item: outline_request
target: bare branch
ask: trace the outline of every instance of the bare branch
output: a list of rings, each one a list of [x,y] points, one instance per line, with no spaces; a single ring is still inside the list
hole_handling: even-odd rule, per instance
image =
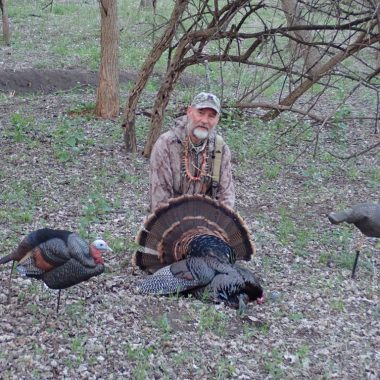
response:
[[[227,107],[223,107],[226,108],[249,109],[255,108],[270,109],[285,111],[289,111],[307,116],[319,122],[323,123],[325,120],[322,116],[318,115],[307,110],[306,110],[292,106],[288,106],[263,102],[254,102],[250,103],[239,103],[233,106]]]
[[[358,157],[367,153],[373,149],[379,146],[380,146],[380,141],[378,141],[378,142],[370,146],[363,150],[352,154],[348,156],[341,156],[330,151],[327,151],[329,154],[336,158],[344,160],[348,160],[353,158]]]

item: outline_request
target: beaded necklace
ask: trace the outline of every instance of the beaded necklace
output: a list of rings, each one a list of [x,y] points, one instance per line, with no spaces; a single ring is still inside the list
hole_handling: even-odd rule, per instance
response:
[[[200,181],[203,174],[205,174],[205,168],[207,163],[207,159],[208,147],[207,140],[198,148],[193,145],[190,141],[189,136],[184,143],[184,154],[183,161],[184,171],[186,178],[190,181]],[[195,177],[192,173],[191,175],[189,154],[190,150],[190,143],[198,155],[201,150],[201,159],[200,166],[198,161],[198,166],[193,164],[193,165],[198,173]]]

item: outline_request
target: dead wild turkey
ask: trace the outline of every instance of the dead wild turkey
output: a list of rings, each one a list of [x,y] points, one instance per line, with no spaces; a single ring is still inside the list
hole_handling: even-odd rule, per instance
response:
[[[338,224],[345,222],[356,225],[355,226],[360,230],[363,235],[370,237],[380,238],[380,205],[378,204],[360,203],[362,204],[357,204],[345,210],[331,213],[328,216],[329,221],[333,224]],[[356,255],[352,271],[352,278],[354,278],[357,264],[363,240],[361,237],[356,249]]]
[[[189,293],[201,299],[208,299],[218,303],[223,302],[229,306],[243,310],[248,302],[263,302],[263,290],[255,277],[249,270],[235,264],[236,259],[249,261],[255,250],[245,223],[235,211],[207,197],[197,195],[193,196],[186,195],[170,200],[168,204],[157,209],[146,220],[143,228],[139,233],[135,241],[143,248],[135,253],[134,262],[140,269],[153,274],[142,281],[137,287],[140,292],[146,294],[160,294]]]
[[[29,233],[12,253],[0,259],[0,264],[4,264],[10,261],[18,261],[16,268],[21,275],[42,280],[49,288],[61,290],[70,287],[100,274],[104,272],[104,262],[102,257],[102,253],[113,250],[102,240],[96,240],[89,245],[77,234],[69,231],[44,228]],[[58,303],[57,310],[59,306],[59,298]]]

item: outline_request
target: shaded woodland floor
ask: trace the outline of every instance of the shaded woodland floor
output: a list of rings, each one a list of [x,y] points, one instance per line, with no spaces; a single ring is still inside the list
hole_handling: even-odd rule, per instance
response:
[[[145,274],[131,268],[131,257],[136,248],[134,240],[148,211],[148,160],[140,156],[149,128],[149,119],[140,114],[136,120],[139,154],[133,155],[125,153],[120,120],[100,120],[94,117],[96,73],[73,63],[59,70],[49,49],[19,51],[15,48],[0,48],[0,238],[4,255],[10,252],[28,231],[46,226],[78,231],[87,240],[102,236],[115,252],[105,257],[106,272],[100,276],[64,291],[59,315],[55,314],[56,292],[46,289],[38,282],[15,275],[10,292],[11,302],[7,303],[9,266],[0,267],[0,379],[353,379],[377,380],[380,376],[380,248],[377,239],[365,239],[356,280],[350,278],[357,232],[349,226],[331,226],[326,217],[330,211],[358,202],[380,202],[380,152],[374,149],[350,159],[339,159],[362,151],[380,139],[371,120],[363,119],[331,126],[297,124],[295,118],[288,115],[268,124],[258,123],[259,110],[241,112],[226,110],[219,129],[231,148],[237,195],[236,208],[248,225],[257,248],[257,255],[246,265],[260,277],[268,300],[264,305],[251,305],[243,317],[221,305],[209,305],[190,298],[140,296],[134,286]],[[202,78],[191,78],[177,87],[167,113],[168,121],[185,106],[180,100],[199,90],[194,84],[202,85]],[[347,106],[351,114],[366,116],[369,98],[356,96]],[[155,89],[145,92],[139,107],[152,107]],[[330,115],[332,106],[327,93],[319,109],[321,115]],[[125,73],[122,82],[135,79],[135,74]],[[122,105],[128,95],[125,85],[121,90]],[[17,26],[31,36],[25,22]],[[39,68],[43,57],[46,68]]]
[[[0,71],[0,92],[7,94],[17,95],[34,94],[38,93],[45,94],[82,88],[87,86],[96,87],[98,82],[98,72],[80,69],[62,69],[58,70],[36,69],[25,69],[16,71],[10,70],[4,70]],[[136,78],[136,74],[121,72],[119,78],[121,84],[130,82]]]
[[[234,310],[202,303],[193,299],[149,297],[137,294],[133,286],[145,274],[131,270],[131,257],[135,248],[133,242],[148,208],[148,161],[139,155],[125,154],[120,122],[96,120],[80,106],[94,101],[94,89],[61,93],[6,97],[0,106],[1,144],[1,233],[4,254],[9,252],[27,231],[45,226],[78,230],[87,239],[100,235],[109,242],[115,252],[106,258],[107,270],[105,274],[65,291],[59,316],[55,316],[56,293],[42,288],[37,281],[23,279],[16,275],[11,289],[11,304],[7,303],[8,268],[0,268],[1,293],[0,298],[0,367],[3,379],[37,378],[165,378],[196,379],[201,378],[272,379],[377,379],[380,372],[379,307],[379,277],[380,259],[375,239],[366,239],[356,281],[349,279],[356,233],[348,226],[332,227],[325,216],[329,211],[357,201],[378,201],[378,152],[370,152],[351,162],[313,160],[307,152],[290,165],[284,161],[296,148],[290,144],[281,146],[274,155],[255,159],[245,159],[247,146],[257,146],[257,140],[264,138],[263,131],[253,127],[248,118],[242,119],[240,127],[221,124],[221,131],[229,140],[233,153],[233,167],[237,190],[237,209],[248,224],[257,246],[257,255],[248,265],[262,280],[267,296],[265,305],[252,305],[245,316],[239,317]],[[352,149],[361,149],[377,138],[370,128],[359,130],[351,128],[345,138]],[[324,150],[333,149],[331,136],[326,136],[320,148]],[[237,144],[235,133],[244,135],[244,145]],[[76,138],[74,146],[69,142],[71,135]]]

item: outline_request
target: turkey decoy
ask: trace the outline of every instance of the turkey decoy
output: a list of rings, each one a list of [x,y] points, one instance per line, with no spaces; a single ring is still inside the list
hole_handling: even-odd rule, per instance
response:
[[[70,287],[100,274],[104,272],[104,262],[102,257],[102,253],[113,250],[102,240],[98,239],[89,245],[76,233],[70,231],[45,228],[31,232],[23,239],[12,253],[0,259],[0,264],[4,264],[13,260],[9,282],[10,281],[14,262],[18,262],[16,269],[21,275],[42,280],[50,289],[59,289],[58,297],[57,312],[59,308],[60,294],[60,290]]]
[[[247,303],[257,300],[260,304],[263,300],[263,290],[255,277],[249,270],[235,264],[236,260],[249,260],[255,251],[254,245],[250,238],[248,229],[243,221],[235,211],[207,197],[198,195],[193,196],[186,195],[170,200],[168,204],[160,207],[147,218],[135,241],[143,248],[134,254],[134,264],[143,270],[154,275],[143,280],[138,287],[139,292],[153,294],[190,293],[201,299],[207,298],[214,302],[223,302],[229,306],[237,308],[242,311]]]
[[[352,206],[349,208],[342,211],[334,212],[330,213],[328,216],[329,221],[333,224],[338,224],[344,222],[356,225],[355,226],[360,230],[363,235],[370,237],[380,238],[380,204],[361,203]],[[352,278],[354,278],[358,260],[362,244],[362,237],[356,248],[356,255],[352,271]]]

